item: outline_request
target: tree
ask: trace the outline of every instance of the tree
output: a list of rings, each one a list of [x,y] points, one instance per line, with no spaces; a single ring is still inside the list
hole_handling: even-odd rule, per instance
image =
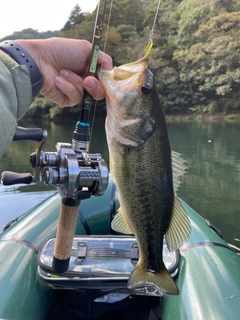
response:
[[[179,50],[174,53],[174,59],[180,64],[180,78],[183,83],[189,83],[191,87],[192,103],[192,110],[204,112],[213,112],[217,110],[225,112],[233,109],[240,108],[240,103],[238,103],[240,96],[240,16],[240,12],[233,12],[231,13],[225,13],[211,18],[207,24],[200,26],[194,34],[195,44],[184,50]]]
[[[76,4],[74,8],[72,10],[68,19],[68,20],[63,28],[63,32],[64,31],[68,30],[79,25],[84,21],[87,14],[87,13],[82,11],[82,10],[78,4]]]
[[[166,112],[217,112],[240,111],[240,0],[162,0],[157,18],[153,38],[153,47],[149,55],[150,67],[155,76],[157,87]],[[103,32],[100,48],[113,57],[114,65],[124,64],[136,60],[143,49],[151,31],[157,8],[158,0],[114,0],[110,20],[105,48],[105,41],[110,3],[107,2]],[[96,11],[91,14],[83,12],[77,4],[71,12],[67,22],[59,34],[62,37],[92,40]],[[35,30],[26,29],[7,37],[8,39],[25,38],[45,38],[50,33],[39,33]],[[74,107],[66,111],[71,113]]]
[[[240,57],[238,53],[239,47],[239,25],[238,21],[239,11],[233,11],[240,7],[240,0],[227,1],[223,0],[182,0],[179,5],[176,1],[171,3],[172,9],[167,1],[162,0],[158,22],[156,26],[154,39],[155,47],[151,54],[151,67],[155,75],[159,89],[159,93],[162,97],[167,112],[177,111],[184,112],[190,112],[194,111],[203,112],[212,112],[219,111],[226,112],[230,110],[239,108],[239,67],[238,62]],[[161,10],[165,10],[164,14]]]
[[[59,36],[59,31],[52,31],[38,32],[38,30],[33,30],[32,28],[28,28],[20,31],[16,31],[11,35],[9,35],[1,39],[0,40],[3,41],[7,40],[24,39],[45,39],[51,37],[55,37]]]

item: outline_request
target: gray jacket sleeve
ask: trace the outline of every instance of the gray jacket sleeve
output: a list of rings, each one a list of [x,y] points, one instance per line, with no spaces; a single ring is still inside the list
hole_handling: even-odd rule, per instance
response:
[[[32,99],[31,79],[27,67],[23,65],[19,65],[12,59],[6,54],[0,50],[0,156],[3,154],[7,147],[11,142],[16,129],[17,124],[17,120],[21,118],[27,111]]]

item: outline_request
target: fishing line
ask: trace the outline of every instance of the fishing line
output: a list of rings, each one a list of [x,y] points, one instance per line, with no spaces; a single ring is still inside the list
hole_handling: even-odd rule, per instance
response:
[[[158,5],[156,11],[152,28],[149,35],[148,39],[144,48],[142,52],[139,54],[138,59],[140,59],[149,55],[153,45],[153,39],[154,31],[158,14],[160,6],[161,0],[158,0]]]
[[[106,30],[106,34],[104,42],[103,52],[105,52],[106,48],[106,46],[108,35],[110,23],[111,15],[113,4],[113,0],[111,0],[109,12],[108,17],[107,27]],[[102,70],[102,65],[101,68]]]
[[[110,23],[111,15],[113,4],[113,0],[111,0],[110,5],[107,24],[106,31],[106,33],[104,41],[103,49],[101,51],[105,52],[106,51],[106,47],[108,35]],[[92,129],[94,125],[95,116],[96,112],[96,109],[98,101],[95,101],[93,113],[92,124]],[[90,146],[91,144],[92,134],[93,130],[91,130],[90,137]],[[103,66],[102,68],[103,62],[100,68],[101,71],[103,68]],[[98,88],[97,93],[98,95],[99,90]]]

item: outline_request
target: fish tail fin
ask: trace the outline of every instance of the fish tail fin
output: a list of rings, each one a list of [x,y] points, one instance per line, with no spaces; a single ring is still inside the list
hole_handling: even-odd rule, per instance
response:
[[[128,281],[128,287],[129,289],[148,285],[153,286],[165,294],[170,295],[178,295],[179,291],[177,286],[171,277],[169,273],[166,268],[158,272],[154,273],[148,271],[144,271],[140,269],[138,263],[137,265],[132,272]]]
[[[188,217],[181,203],[176,196],[174,199],[173,211],[171,220],[168,228],[165,234],[165,236],[168,248],[171,252],[177,249],[187,241],[190,235],[191,231],[191,225]]]

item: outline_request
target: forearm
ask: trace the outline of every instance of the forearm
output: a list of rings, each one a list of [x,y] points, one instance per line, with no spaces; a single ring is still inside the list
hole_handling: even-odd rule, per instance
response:
[[[0,50],[0,156],[1,156],[11,141],[15,132],[17,124],[17,120],[23,116],[27,110],[31,102],[31,84],[29,74],[27,68],[19,65],[12,59],[6,54]]]
[[[21,118],[27,110],[33,97],[37,95],[39,91],[47,98],[58,104],[62,107],[73,106],[79,103],[82,99],[84,87],[97,101],[103,99],[105,95],[105,90],[98,80],[94,77],[88,76],[88,67],[91,59],[92,45],[88,41],[71,39],[54,38],[39,40],[28,40],[4,41],[0,46],[0,115],[0,156],[11,141],[15,131],[17,123],[17,119]],[[112,62],[110,57],[99,50],[98,55],[97,63],[104,68],[108,69],[112,68]]]

